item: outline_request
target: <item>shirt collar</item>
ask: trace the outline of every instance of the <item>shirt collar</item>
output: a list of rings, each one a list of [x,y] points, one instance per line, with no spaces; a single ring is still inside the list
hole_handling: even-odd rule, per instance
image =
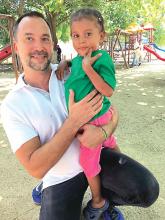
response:
[[[22,73],[19,77],[17,83],[14,88],[14,90],[18,90],[24,87],[32,87],[30,85],[25,83],[24,77],[24,73]],[[52,70],[50,78],[51,81],[52,79],[52,75],[56,73],[55,72],[57,68],[58,65],[56,64],[51,64],[51,68]]]

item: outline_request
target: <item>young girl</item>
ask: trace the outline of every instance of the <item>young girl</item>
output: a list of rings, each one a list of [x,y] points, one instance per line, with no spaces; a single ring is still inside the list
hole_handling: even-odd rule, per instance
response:
[[[105,36],[104,23],[103,17],[101,15],[97,10],[91,9],[80,9],[72,15],[71,20],[71,36],[74,48],[78,54],[70,63],[71,69],[71,73],[65,83],[65,89],[66,99],[67,105],[69,98],[69,90],[72,89],[75,94],[75,100],[76,102],[80,100],[84,97],[91,91],[95,89],[104,96],[102,106],[102,110],[88,123],[98,126],[100,126],[104,139],[103,143],[98,146],[94,148],[88,148],[88,146],[80,146],[80,163],[88,180],[92,195],[92,199],[84,210],[85,219],[90,219],[97,220],[101,216],[103,212],[109,208],[109,203],[106,199],[102,197],[101,192],[101,187],[99,174],[100,172],[100,167],[99,162],[102,145],[107,147],[114,148],[116,147],[116,139],[112,136],[108,137],[105,129],[101,126],[106,124],[111,118],[111,103],[107,97],[111,97],[114,89],[116,85],[115,72],[113,61],[107,52],[99,49],[100,46],[103,42]]]

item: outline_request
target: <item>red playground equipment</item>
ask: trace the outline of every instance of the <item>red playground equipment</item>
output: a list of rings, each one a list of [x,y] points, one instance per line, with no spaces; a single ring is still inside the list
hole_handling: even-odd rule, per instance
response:
[[[148,41],[148,43],[144,44],[144,50],[148,51],[147,52],[148,57],[148,61],[151,61],[151,55],[153,55],[158,59],[162,61],[165,61],[165,57],[163,58],[159,53],[158,55],[158,50],[155,49],[159,49],[160,51],[160,48],[156,47],[154,41],[153,32],[154,34],[155,29],[152,24],[149,24],[144,26],[143,27],[144,30],[149,32]]]
[[[5,47],[1,49],[0,50],[0,63],[11,56],[12,54],[11,46],[9,45]]]
[[[165,61],[165,58],[162,57],[151,48],[151,47],[144,45],[144,49],[151,54],[152,54],[158,58],[160,60]]]

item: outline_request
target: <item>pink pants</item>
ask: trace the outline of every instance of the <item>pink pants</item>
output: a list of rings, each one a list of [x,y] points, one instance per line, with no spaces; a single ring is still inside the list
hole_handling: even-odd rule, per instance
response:
[[[86,146],[81,145],[80,148],[80,163],[84,171],[85,175],[89,178],[91,178],[95,176],[100,173],[101,168],[99,163],[102,146],[106,147],[113,148],[116,146],[116,140],[114,136],[112,134],[108,139],[101,144],[94,148],[89,148]],[[106,124],[111,120],[112,116],[111,107],[106,113],[98,118],[97,118],[91,122],[90,123],[90,124],[98,126],[101,126]]]

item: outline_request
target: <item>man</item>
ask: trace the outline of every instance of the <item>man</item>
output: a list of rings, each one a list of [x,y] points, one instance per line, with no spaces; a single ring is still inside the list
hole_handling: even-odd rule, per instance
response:
[[[2,107],[2,117],[3,125],[11,145],[13,151],[21,163],[29,173],[30,175],[43,180],[43,186],[42,201],[40,213],[40,220],[76,220],[80,219],[81,207],[84,194],[87,188],[87,181],[79,164],[79,141],[87,146],[92,147],[96,146],[104,140],[105,136],[101,128],[85,124],[101,109],[102,97],[94,91],[87,95],[82,101],[75,103],[73,90],[70,92],[69,107],[69,115],[66,109],[63,82],[57,80],[55,73],[56,67],[50,65],[53,48],[53,44],[50,31],[49,25],[41,14],[37,12],[31,12],[24,15],[17,20],[14,29],[14,41],[15,49],[21,60],[24,72],[19,78],[18,82],[13,91],[10,92],[3,102]],[[114,206],[127,204],[147,207],[153,203],[158,196],[159,188],[157,182],[150,172],[135,161],[121,154],[105,149],[102,154],[101,161],[102,170],[101,174],[103,188],[102,189],[104,196],[110,200],[111,208],[108,214],[111,219],[121,219],[122,215]],[[114,115],[109,125],[105,125],[104,129],[108,136],[113,132],[117,124],[118,117],[115,110]],[[82,132],[79,133],[80,127]]]

